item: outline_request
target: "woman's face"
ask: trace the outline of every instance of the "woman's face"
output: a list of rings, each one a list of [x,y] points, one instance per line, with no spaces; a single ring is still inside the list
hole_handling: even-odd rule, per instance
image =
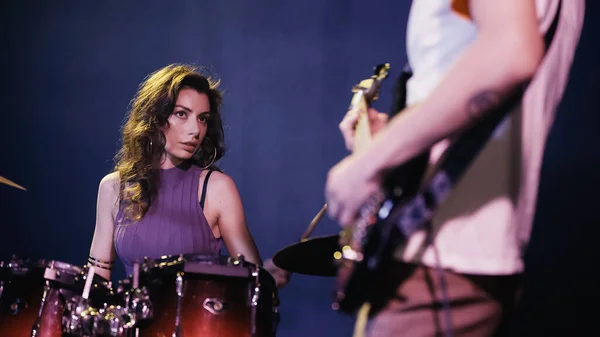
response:
[[[203,93],[198,93],[195,89],[185,87],[180,90],[177,98],[173,112],[168,119],[168,123],[163,130],[166,141],[165,147],[166,159],[161,166],[163,168],[169,168],[177,165],[193,156],[200,146],[207,132],[207,122],[210,112],[210,103],[207,95]]]

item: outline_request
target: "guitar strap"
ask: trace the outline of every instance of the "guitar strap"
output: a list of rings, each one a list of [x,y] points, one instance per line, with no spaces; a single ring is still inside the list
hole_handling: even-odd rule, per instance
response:
[[[487,143],[498,126],[521,101],[523,95],[529,84],[525,83],[498,107],[489,112],[476,124],[464,132],[447,150],[437,170],[421,191],[404,205],[393,210],[388,219],[395,222],[403,235],[407,236],[420,229],[431,220],[435,211],[448,196],[452,189],[482,149]],[[554,37],[560,14],[562,0],[560,1],[552,24],[545,35],[546,52]],[[395,97],[402,97],[402,89],[396,88]],[[402,76],[408,76],[403,73],[396,85],[401,85]]]
[[[408,62],[404,67],[401,74],[397,78],[393,91],[392,100],[392,105],[390,111],[390,117],[392,117],[401,111],[406,107],[407,89],[407,82],[413,76],[412,70]]]

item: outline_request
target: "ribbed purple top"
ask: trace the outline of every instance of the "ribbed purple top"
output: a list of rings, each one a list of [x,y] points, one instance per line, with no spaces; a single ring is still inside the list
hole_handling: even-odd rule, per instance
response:
[[[122,221],[122,206],[119,210],[116,217],[114,241],[117,254],[125,266],[127,275],[132,274],[132,266],[135,261],[143,262],[144,258],[157,259],[165,255],[194,254],[219,255],[223,240],[215,238],[204,215],[199,203],[199,179],[202,169],[196,166],[191,166],[187,168],[176,167],[160,171],[160,185],[157,196],[153,201],[147,213],[139,222]]]

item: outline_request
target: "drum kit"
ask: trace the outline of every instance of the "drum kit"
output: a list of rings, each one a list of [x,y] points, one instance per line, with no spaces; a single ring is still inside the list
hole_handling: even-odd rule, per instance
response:
[[[167,256],[135,264],[131,275],[115,284],[95,273],[95,266],[79,266],[56,260],[30,259],[14,256],[8,261],[0,261],[0,336],[23,337],[89,337],[94,336],[155,337],[164,336],[183,337],[198,336],[243,337],[275,337],[279,321],[279,298],[274,278],[263,268],[248,262],[240,255],[233,257],[186,254]],[[273,258],[274,265],[290,272],[309,275],[334,276],[336,272],[333,255],[338,249],[338,235],[309,238],[310,233],[325,211],[326,204],[313,220],[299,242],[280,250]],[[0,183],[24,190],[22,186],[0,176]]]

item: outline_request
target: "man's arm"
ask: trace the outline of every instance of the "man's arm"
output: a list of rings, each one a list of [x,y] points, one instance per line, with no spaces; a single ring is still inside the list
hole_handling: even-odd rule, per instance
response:
[[[534,0],[470,0],[470,14],[478,30],[477,40],[467,49],[429,97],[418,105],[393,118],[384,130],[375,135],[371,144],[359,156],[366,157],[364,162],[368,163],[367,174],[374,176],[387,168],[399,165],[426,150],[438,141],[463,130],[487,111],[503,100],[505,96],[519,85],[533,76],[544,54],[544,41],[539,31]]]

